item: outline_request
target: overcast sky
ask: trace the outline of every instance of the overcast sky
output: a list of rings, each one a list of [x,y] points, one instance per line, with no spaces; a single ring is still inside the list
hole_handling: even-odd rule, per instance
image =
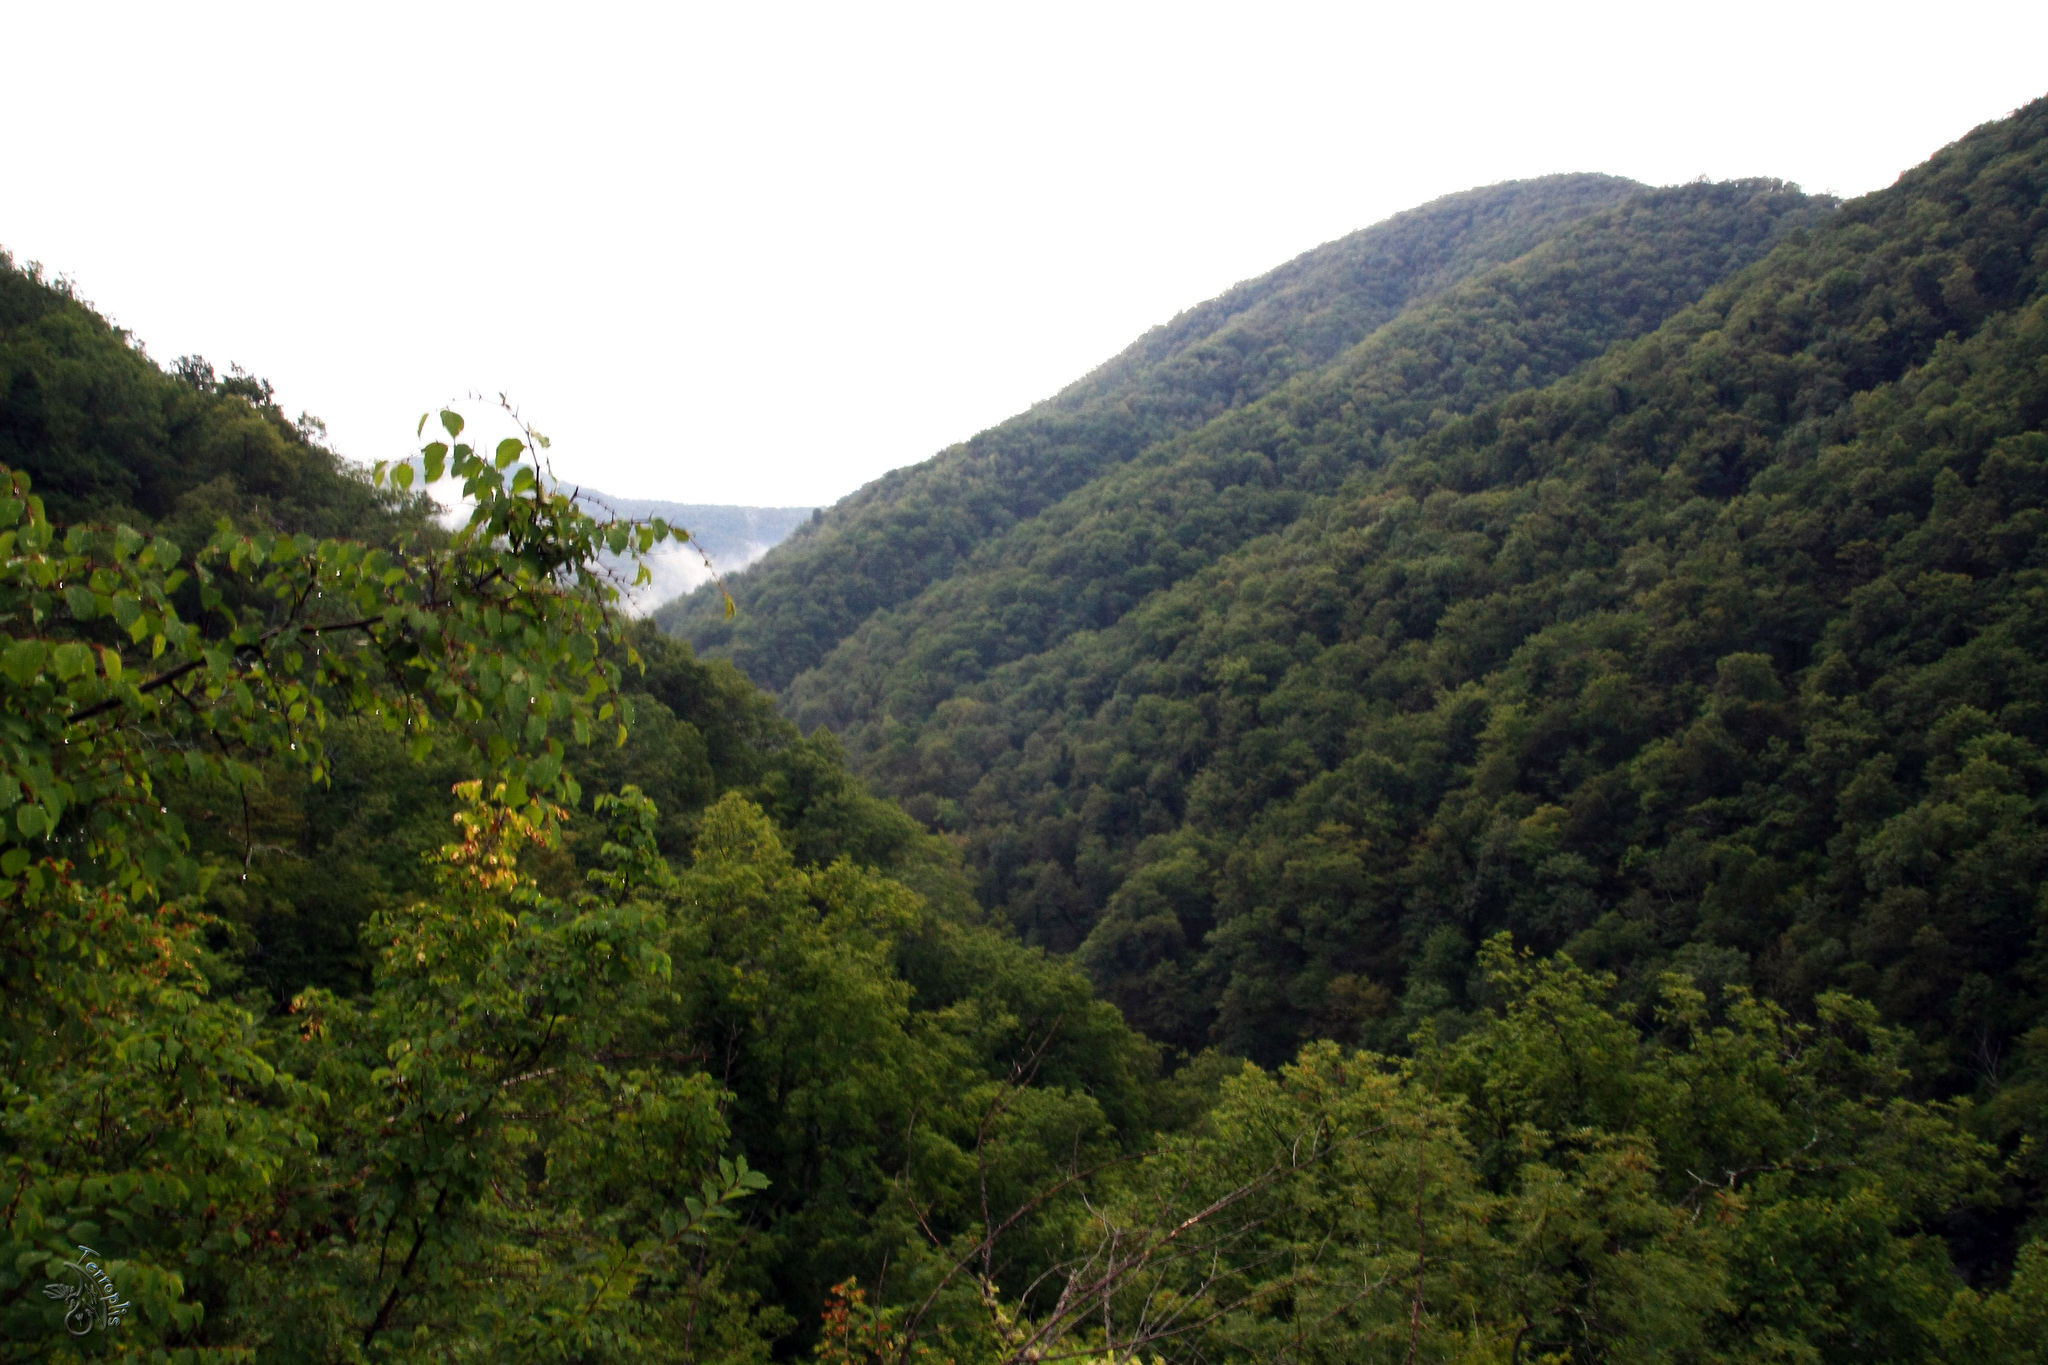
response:
[[[1606,171],[1654,183],[1768,174],[1849,196],[1882,187],[1949,140],[2048,91],[2048,4],[1204,5],[276,5],[3,3],[1,246],[65,275],[164,363],[191,352],[271,378],[286,409],[323,416],[338,450],[361,460],[407,454],[419,412],[468,391],[507,392],[554,441],[558,471],[622,495],[777,506],[825,503],[1044,398],[1176,312],[1325,241],[1447,192],[1555,171]]]

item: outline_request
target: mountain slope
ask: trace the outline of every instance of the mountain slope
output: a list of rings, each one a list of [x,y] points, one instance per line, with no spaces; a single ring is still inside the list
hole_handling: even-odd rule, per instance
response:
[[[1047,649],[1075,633],[1108,627],[1134,605],[1257,536],[1281,528],[1359,469],[1383,462],[1419,436],[1486,401],[1561,377],[1618,341],[1648,331],[1720,279],[1764,255],[1782,233],[1825,217],[1828,205],[1774,182],[1737,182],[1648,192],[1580,221],[1521,260],[1492,269],[1403,314],[1329,366],[1201,428],[1164,442],[982,545],[953,577],[895,611],[879,613],[791,686],[786,698],[802,723],[837,728],[865,769],[902,795],[958,799],[966,794],[944,754],[918,755],[919,737],[934,725],[933,710],[996,667]]]
[[[655,619],[705,652],[730,657],[760,685],[779,691],[870,615],[902,603],[951,574],[979,543],[1159,441],[1269,392],[1294,374],[1317,368],[1409,306],[1490,265],[1522,255],[1572,221],[1620,200],[1639,187],[1611,176],[1572,175],[1494,186],[1444,198],[1322,247],[1174,319],[1056,397],[919,465],[895,471],[843,501],[730,584],[740,612],[728,621],[722,598],[708,590],[661,609]]]
[[[1078,937],[1098,984],[1155,1036],[1275,1057],[1312,1034],[1397,1041],[1427,1015],[1463,1005],[1470,946],[1495,929],[1623,971],[1641,992],[1673,961],[1706,980],[1754,980],[1787,1001],[1848,987],[1913,1025],[1953,1085],[1992,1075],[2042,1016],[2037,885],[2048,870],[2048,638],[2040,629],[2048,577],[2048,319],[2042,314],[2048,102],[1964,139],[1576,376],[1452,419],[1316,505],[1289,530],[1228,555],[1099,630],[994,670],[889,753],[902,756],[964,834],[987,901],[1049,943]]]
[[[0,464],[29,472],[53,519],[64,522],[113,515],[189,522],[203,535],[219,512],[235,511],[256,522],[319,535],[343,533],[378,539],[425,525],[430,504],[379,490],[320,443],[323,429],[314,418],[292,422],[273,404],[269,385],[238,370],[222,380],[203,359],[188,357],[167,374],[62,282],[53,285],[0,250]]]

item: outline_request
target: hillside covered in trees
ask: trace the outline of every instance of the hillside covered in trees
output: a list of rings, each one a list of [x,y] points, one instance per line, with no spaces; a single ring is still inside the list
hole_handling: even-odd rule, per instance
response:
[[[1100,990],[1152,1038],[1277,1063],[1317,1037],[1400,1050],[1421,1026],[1456,1032],[1473,1020],[1475,952],[1494,933],[1616,973],[1621,994],[1649,1010],[1669,969],[1806,1010],[1829,989],[1866,997],[1913,1039],[1915,1075],[1933,1093],[1976,1096],[1982,1123],[2012,1152],[2037,1150],[2048,1055],[2040,781],[2033,769],[2043,650],[2031,627],[2039,542],[2027,464],[2046,448],[2040,237],[2048,113],[2039,103],[1963,139],[1886,190],[1840,207],[1767,182],[1638,190],[1557,225],[1533,249],[1423,295],[1326,363],[1127,456],[1061,496],[1017,503],[924,588],[886,609],[841,614],[804,672],[789,649],[757,668],[802,725],[838,732],[863,776],[963,847],[979,896],[1030,940],[1080,957]],[[734,589],[776,595],[810,550],[797,541]],[[751,644],[680,618],[705,648],[752,661]],[[899,476],[906,491],[963,458],[953,452]],[[988,443],[1043,419],[1034,411],[976,439]]]
[[[1734,855],[1688,811],[1788,781],[1788,770],[1733,768],[1659,809],[1640,763],[1668,763],[1731,688],[1789,706],[1781,763],[1797,764],[1800,689],[1847,666],[1857,604],[1935,573],[1959,574],[1955,624],[1902,642],[1836,682],[1832,697],[1888,696],[1907,668],[1987,651],[2001,595],[2032,549],[1973,532],[1931,549],[1935,475],[1968,491],[2035,438],[2031,314],[2038,156],[2032,113],[1973,137],[1884,192],[1841,210],[1769,184],[1700,185],[1640,193],[1571,224],[1535,250],[1411,307],[1326,367],[1144,453],[981,543],[946,580],[859,625],[783,694],[800,723],[839,732],[862,772],[936,828],[962,834],[981,894],[1037,942],[1085,953],[1103,983],[1158,1036],[1200,1047],[1217,1021],[1234,1048],[1275,1057],[1348,1015],[1355,1030],[1391,1008],[1426,940],[1452,928],[1471,946],[1497,927],[1560,948],[1652,886],[1691,885],[1668,928],[1630,940],[1651,972],[1730,891],[1710,869]],[[1351,874],[1289,908],[1258,846],[1289,864],[1328,827]],[[1552,820],[1558,846],[1481,873],[1484,830]],[[1868,740],[1907,781],[1936,714],[1896,715]],[[1787,906],[1717,946],[1750,962],[1794,927]],[[1518,726],[1545,737],[1496,778],[1493,753]],[[1884,496],[1866,461],[1921,461]],[[1297,968],[1255,986],[1218,952],[1225,925],[1248,973]],[[1993,718],[2028,692],[2018,681],[1973,703]],[[1805,823],[1794,839],[1824,858],[1834,834]],[[1932,420],[1970,421],[1966,456]],[[1671,867],[1698,839],[1697,868],[1675,884]],[[1988,962],[2013,962],[2017,941],[1984,944]],[[1684,582],[1703,598],[1665,606]]]
[[[1498,186],[1447,197],[1309,253],[1155,329],[1098,370],[1027,413],[914,467],[894,471],[824,513],[733,584],[741,611],[728,619],[722,596],[707,589],[655,613],[664,629],[735,662],[760,685],[778,692],[869,616],[901,605],[956,571],[981,542],[1158,442],[1269,392],[1298,372],[1316,368],[1420,299],[1485,266],[1519,256],[1571,221],[1640,187],[1610,176],[1576,175]]]
[[[0,259],[0,1361],[1121,1362],[2030,1362],[2048,1333],[2048,1085],[2037,556],[2048,456],[2042,105],[1972,135],[1884,193],[1840,206],[1770,180],[1656,189],[1572,176],[1456,195],[1324,248],[1177,319],[1048,404],[824,513],[735,585],[731,621],[694,598],[668,614],[706,653],[622,611],[644,564],[682,541],[663,508],[587,506],[556,482],[535,432],[482,449],[461,412],[426,413],[415,458],[369,472],[343,462],[255,376],[188,358],[165,370],[70,291]]]

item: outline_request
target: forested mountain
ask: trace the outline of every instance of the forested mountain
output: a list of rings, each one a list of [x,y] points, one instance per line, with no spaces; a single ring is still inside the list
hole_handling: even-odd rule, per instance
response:
[[[1967,138],[1888,190],[1856,202],[1582,374],[1493,403],[1387,449],[1372,406],[1337,383],[1303,384],[1289,444],[1242,463],[1278,485],[1296,468],[1351,475],[1284,534],[1235,550],[1096,631],[1066,629],[1045,651],[977,673],[980,657],[906,654],[903,708],[878,686],[855,736],[880,780],[965,836],[984,896],[1039,940],[1082,949],[1101,985],[1156,1036],[1283,1057],[1306,1035],[1399,1037],[1441,983],[1428,965],[1497,929],[1652,978],[1673,953],[1796,998],[1837,983],[1879,996],[1960,1078],[1996,1074],[2036,1015],[2032,758],[2040,646],[2026,625],[2036,549],[2030,468],[2043,440],[2039,306],[2043,109]],[[1966,769],[2010,795],[2015,825],[1961,813]],[[1078,561],[1099,541],[1058,545]]]
[[[2048,1077],[2041,924],[2044,643],[2032,625],[2041,545],[2033,464],[2048,456],[2041,248],[2048,111],[2038,104],[1972,134],[1885,190],[1838,208],[1765,182],[1639,192],[1563,226],[1533,250],[1415,303],[1322,368],[1162,441],[978,542],[945,580],[859,623],[783,696],[802,724],[840,732],[864,776],[964,846],[980,897],[1033,941],[1078,953],[1101,990],[1153,1038],[1278,1062],[1315,1037],[1397,1048],[1423,1024],[1455,1032],[1472,1007],[1472,953],[1492,933],[1617,972],[1624,997],[1649,1002],[1664,971],[1755,989],[1798,1010],[1835,988],[1870,998],[1913,1037],[1921,1085],[1978,1096],[2003,1142],[2048,1132],[2030,1111]]]
[[[1431,936],[1452,930],[1469,944],[1501,926],[1551,948],[1623,935],[1598,956],[1654,974],[1672,952],[1712,953],[1741,979],[1771,962],[1803,990],[1900,963],[1920,921],[1888,937],[1858,928],[1871,886],[1841,883],[1834,927],[1797,952],[1785,935],[1841,877],[1851,829],[1828,807],[1802,825],[1802,854],[1766,853],[1687,812],[1744,790],[1710,785],[1657,809],[1641,772],[1711,717],[1721,659],[1772,658],[1764,688],[1796,696],[1874,583],[1915,584],[1915,573],[1966,573],[1970,587],[1950,634],[1900,647],[1923,668],[1953,649],[1985,650],[2003,583],[2029,561],[1953,561],[1919,548],[1933,484],[1886,499],[1840,491],[1883,446],[1949,448],[1920,410],[1960,386],[1978,448],[1948,457],[1967,488],[1996,440],[2028,441],[2041,419],[2027,394],[2040,112],[1979,132],[1846,212],[1769,184],[1691,186],[1634,195],[1393,320],[1330,366],[1146,452],[983,544],[949,580],[864,623],[785,695],[801,721],[837,729],[863,773],[936,827],[964,834],[983,898],[1037,941],[1083,953],[1104,988],[1160,1038],[1284,1057],[1307,1035],[1410,1026],[1397,1004]],[[1548,714],[1596,676],[1525,677],[1531,661],[1582,635],[1613,695],[1592,711],[1629,727],[1601,741],[1530,717],[1546,744],[1496,793],[1486,775],[1509,714]],[[1747,603],[1688,674],[1640,675],[1663,632],[1700,632],[1695,605],[1665,621],[1673,580],[1728,594],[1752,572],[1799,605],[1791,619]],[[1810,872],[1773,872],[1799,903],[1752,911],[1744,933],[1703,927],[1759,859],[1822,857]],[[2009,991],[2032,909],[2016,907],[2010,933],[1941,987],[1922,969],[1916,988],[1948,1002],[1971,971]],[[1869,743],[1911,779],[1938,714],[1897,714]],[[1346,881],[1290,892],[1284,871],[1326,826]],[[1778,793],[1807,747],[1790,717],[1776,764],[1744,778]],[[1742,517],[1808,525],[1795,552],[1736,536]],[[1549,851],[1509,856],[1504,828],[1555,811]],[[1542,465],[1495,451],[1506,439],[1570,448]],[[1660,929],[1619,929],[1645,897],[1665,902]],[[1904,685],[1888,662],[1834,696]],[[2010,1047],[2026,1009],[1992,1031]],[[1909,809],[1931,789],[1908,784],[1895,795]],[[1973,1027],[1951,1018],[1928,1041]]]
[[[189,359],[166,373],[78,299],[0,260],[0,1362],[814,1361],[821,1365],[1252,1362],[2033,1365],[2048,1334],[2048,829],[2048,250],[2048,100],[1949,148],[1887,191],[1839,207],[1765,180],[1654,191],[1588,176],[1460,196],[1310,256],[1163,330],[1053,403],[819,520],[739,595],[847,574],[845,631],[802,603],[727,642],[787,670],[783,702],[846,727],[862,765],[910,807],[868,789],[829,726],[808,733],[736,667],[623,615],[618,575],[679,540],[666,518],[597,514],[547,477],[530,430],[482,450],[460,412],[434,414],[416,458],[373,474],[341,462],[254,377]],[[951,518],[890,577],[883,538],[927,513]],[[444,526],[420,486],[466,511]]]
[[[1100,984],[1154,1035],[1197,1047],[1212,1036],[1256,1056],[1287,1056],[1302,1037],[1399,1037],[1432,986],[1421,966],[1487,932],[1653,974],[1675,951],[1798,996],[1835,982],[1877,993],[1963,1076],[2009,1050],[2034,1017],[2032,862],[2010,868],[2014,898],[1942,891],[1977,837],[2020,848],[2039,834],[1989,831],[1935,851],[1868,862],[1917,828],[1926,840],[1946,819],[1942,784],[1995,734],[2034,745],[2031,637],[2017,638],[2034,551],[2026,465],[2043,416],[2036,369],[2040,109],[1981,131],[1892,188],[1802,227],[1767,258],[1588,370],[1546,387],[1610,336],[1648,329],[1711,270],[1659,231],[1658,209],[1678,208],[1716,264],[1705,204],[1738,205],[1755,189],[1690,187],[1643,197],[1383,328],[1331,370],[1151,452],[1016,530],[943,588],[869,625],[791,692],[805,719],[846,734],[863,769],[938,827],[965,834],[982,895],[1033,937],[1061,948],[1081,947]],[[1733,217],[1760,246],[1769,215],[1752,207]],[[1988,666],[2001,680],[1965,686],[1962,674]]]
[[[1479,404],[1563,376],[1620,340],[1649,331],[1716,282],[1763,255],[1781,234],[1824,217],[1830,206],[1774,182],[1735,182],[1645,192],[1573,224],[1532,252],[1413,307],[1329,365],[1202,427],[1166,441],[980,545],[956,574],[903,607],[873,617],[787,690],[788,707],[806,727],[824,723],[839,732],[869,775],[946,828],[961,823],[934,803],[967,795],[947,747],[919,745],[926,728],[916,721],[996,668],[1037,654],[1079,632],[1109,628],[1134,606],[1260,535],[1282,528],[1341,483]]]
[[[1164,439],[1271,391],[1296,373],[1317,368],[1409,306],[1490,265],[1520,256],[1570,222],[1624,198],[1639,186],[1612,176],[1571,175],[1507,184],[1446,197],[1310,252],[1156,328],[1116,358],[1046,402],[919,465],[894,471],[826,512],[731,586],[742,611],[728,620],[722,596],[709,589],[655,613],[664,629],[688,639],[702,652],[732,658],[756,683],[778,692],[869,616],[900,604],[953,573],[981,542]]]

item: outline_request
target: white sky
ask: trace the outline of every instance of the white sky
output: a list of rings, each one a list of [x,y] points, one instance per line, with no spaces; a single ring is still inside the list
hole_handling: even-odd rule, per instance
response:
[[[557,470],[621,495],[773,505],[825,503],[1044,398],[1173,313],[1324,241],[1446,192],[1553,171],[1599,170],[1649,182],[1771,174],[1847,195],[1877,188],[1970,128],[2048,91],[2048,3],[1485,5],[428,5],[108,5],[0,0],[0,125],[7,133],[0,244],[62,273],[166,362],[188,351],[271,378],[286,409],[324,416],[338,448],[362,460],[407,454],[419,411],[468,391],[507,392],[554,442]]]

